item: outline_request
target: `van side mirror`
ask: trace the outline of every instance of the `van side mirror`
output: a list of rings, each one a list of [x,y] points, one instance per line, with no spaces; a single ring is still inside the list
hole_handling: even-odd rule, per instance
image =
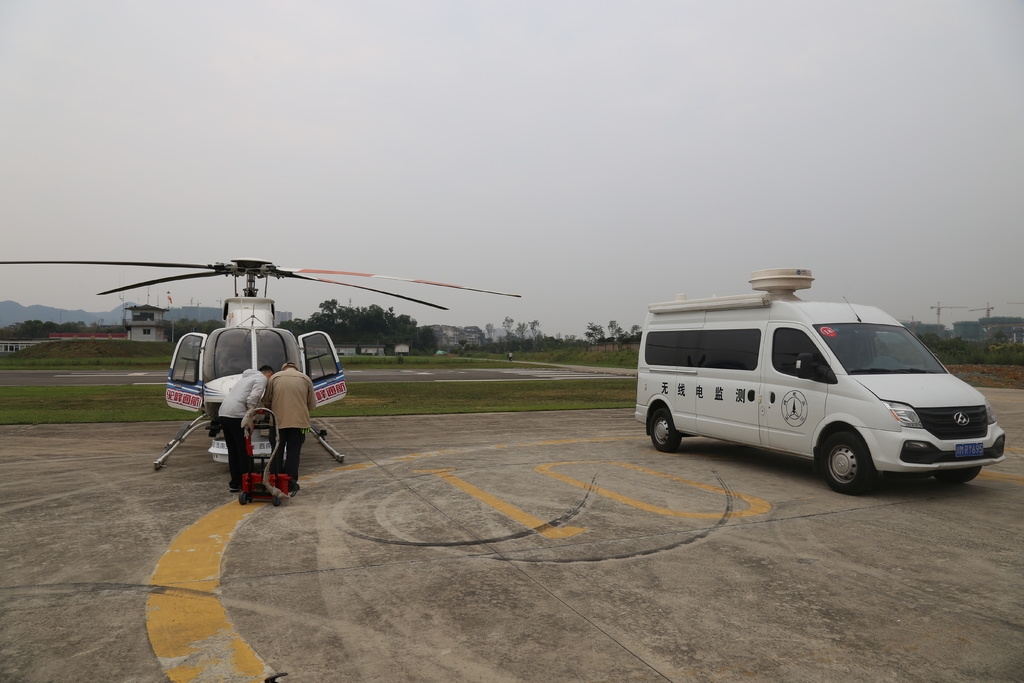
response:
[[[796,361],[796,376],[802,379],[807,379],[832,384],[837,383],[837,378],[831,368],[816,354],[807,352],[797,354]]]

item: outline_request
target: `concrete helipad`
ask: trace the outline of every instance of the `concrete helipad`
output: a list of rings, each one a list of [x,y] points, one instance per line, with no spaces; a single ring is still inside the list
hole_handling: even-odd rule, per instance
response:
[[[869,496],[849,497],[832,493],[803,460],[701,439],[685,440],[678,454],[655,452],[629,410],[418,417],[328,419],[331,443],[348,458],[339,466],[312,442],[304,448],[302,491],[279,506],[239,503],[227,490],[226,466],[212,463],[199,436],[174,452],[165,470],[151,467],[177,425],[0,426],[0,461],[6,482],[0,536],[0,681],[248,681],[287,671],[286,683],[305,681],[1022,680],[1024,653],[1024,392],[986,389],[1010,438],[1008,459],[965,486],[943,485],[932,479],[884,481]]]

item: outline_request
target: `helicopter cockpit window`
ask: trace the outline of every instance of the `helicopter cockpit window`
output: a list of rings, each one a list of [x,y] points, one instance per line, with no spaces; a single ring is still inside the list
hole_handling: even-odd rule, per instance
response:
[[[217,336],[212,345],[214,375],[213,378],[239,374],[252,367],[251,330],[240,329],[225,329]]]
[[[271,329],[256,330],[257,340],[257,367],[269,366],[277,372],[288,358],[288,345],[284,337],[279,331]],[[293,341],[291,347],[295,346]]]
[[[315,335],[305,338],[304,345],[307,367],[307,373],[311,379],[315,381],[321,378],[334,375],[338,372],[332,348],[328,344],[326,335]]]

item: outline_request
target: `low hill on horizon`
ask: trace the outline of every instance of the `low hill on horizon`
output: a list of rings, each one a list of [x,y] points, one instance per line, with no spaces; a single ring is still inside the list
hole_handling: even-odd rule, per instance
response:
[[[122,308],[137,305],[133,302],[126,302],[109,311],[90,312],[79,309],[72,310],[40,305],[32,305],[26,306],[11,300],[0,301],[0,327],[5,327],[31,320],[59,323],[78,322],[88,325],[99,323],[106,325],[120,325],[123,319]],[[222,315],[220,307],[174,307],[164,316],[168,320],[192,319],[197,320],[221,320]]]

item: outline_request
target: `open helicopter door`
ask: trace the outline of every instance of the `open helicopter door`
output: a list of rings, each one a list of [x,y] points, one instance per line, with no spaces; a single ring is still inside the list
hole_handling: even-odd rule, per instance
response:
[[[181,337],[174,352],[166,383],[165,398],[168,405],[174,408],[192,411],[201,411],[204,406],[204,385],[202,375],[202,363],[208,335],[200,333],[189,333]],[[154,463],[154,468],[158,470],[162,468],[173,450],[193,432],[210,424],[210,418],[203,412],[190,422],[183,424],[176,435],[165,446],[163,454]]]
[[[203,395],[202,362],[208,335],[200,333],[190,333],[182,336],[176,347],[168,373],[165,396],[167,404],[174,408],[195,411],[201,410],[204,404]]]
[[[298,337],[298,342],[303,362],[303,370],[312,380],[318,407],[342,399],[348,393],[343,370],[338,357],[336,349],[330,337],[325,332],[311,332]],[[318,424],[311,423],[311,433],[325,450],[339,463],[344,463],[345,456],[334,449],[326,440],[327,431]]]
[[[312,332],[298,336],[298,342],[303,360],[304,372],[309,376],[313,383],[318,407],[342,399],[348,393],[343,370],[331,338],[325,332]]]

